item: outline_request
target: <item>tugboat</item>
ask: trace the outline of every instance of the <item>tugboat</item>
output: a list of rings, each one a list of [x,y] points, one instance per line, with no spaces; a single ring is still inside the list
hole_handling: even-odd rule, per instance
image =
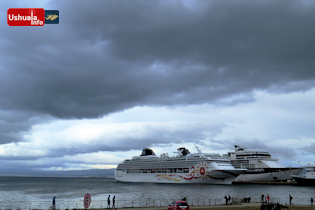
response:
[[[311,186],[315,186],[315,162],[312,164],[309,163],[305,168],[306,169],[306,173],[301,175],[294,175],[292,176],[297,183],[298,185]]]

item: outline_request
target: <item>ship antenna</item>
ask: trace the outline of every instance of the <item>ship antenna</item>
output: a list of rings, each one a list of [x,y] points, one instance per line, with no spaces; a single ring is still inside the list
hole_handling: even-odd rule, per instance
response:
[[[196,150],[197,148],[198,153],[203,153],[201,152],[202,150],[195,144],[194,143]]]

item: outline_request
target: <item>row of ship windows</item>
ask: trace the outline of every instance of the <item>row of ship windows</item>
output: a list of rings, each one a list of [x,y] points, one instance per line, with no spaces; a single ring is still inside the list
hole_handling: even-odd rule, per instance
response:
[[[189,173],[189,168],[175,168],[173,169],[127,169],[127,173]]]

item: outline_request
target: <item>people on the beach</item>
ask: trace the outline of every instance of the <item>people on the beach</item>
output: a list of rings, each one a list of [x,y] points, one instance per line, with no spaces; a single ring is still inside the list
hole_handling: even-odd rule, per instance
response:
[[[55,210],[56,209],[55,206],[55,198],[57,197],[54,196],[52,204],[52,209]]]
[[[264,194],[262,194],[261,198],[261,202],[264,203],[265,202],[264,198]]]
[[[270,198],[269,193],[267,196],[267,202],[269,205]]]
[[[231,198],[229,194],[228,199],[230,205],[231,203]]]
[[[244,197],[241,202],[246,203],[250,203],[251,199],[251,197]]]
[[[226,206],[228,203],[228,198],[225,194],[225,197],[224,197],[226,201]]]
[[[115,206],[115,196],[113,197],[113,201],[112,210],[113,208],[116,209]]]
[[[273,205],[272,201],[271,203],[270,200],[270,196],[268,195],[266,196],[266,200],[268,203],[267,205],[264,203],[261,204],[262,209],[269,208],[279,210],[277,209],[284,208],[288,208],[288,205],[294,205],[292,202],[293,197],[289,193],[290,200],[289,198],[290,202],[289,204],[285,203],[284,205],[280,205],[279,207],[279,203]],[[107,209],[112,209],[116,210],[115,203],[115,196],[113,196],[112,201],[112,205],[110,208],[110,194],[108,197],[108,204]],[[56,210],[56,196],[54,196],[52,200],[52,207],[49,209],[53,210]],[[250,203],[251,199],[251,197],[245,197],[240,201],[243,203]],[[229,200],[231,200],[231,196],[229,195],[225,195],[224,198],[226,202],[226,205],[230,205]],[[314,197],[311,197],[310,200],[311,206],[313,206],[314,201]],[[260,200],[264,200],[265,196],[262,195]],[[256,200],[255,198],[254,200]]]
[[[289,194],[290,207],[292,204],[293,206],[292,201],[293,197]]]
[[[110,194],[108,197],[108,203],[107,208],[110,209]]]

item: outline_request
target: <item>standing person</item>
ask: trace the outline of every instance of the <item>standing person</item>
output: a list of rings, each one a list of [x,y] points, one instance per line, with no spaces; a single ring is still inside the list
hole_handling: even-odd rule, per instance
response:
[[[226,201],[226,206],[228,202],[228,198],[225,194],[225,197],[224,197]]]
[[[231,198],[229,194],[228,201],[229,199],[229,204],[231,204]]]
[[[292,204],[293,206],[292,201],[293,197],[289,194],[290,207]]]
[[[311,206],[313,206],[313,197],[311,197]]]
[[[113,201],[112,210],[113,208],[116,209],[115,206],[115,196],[113,197]]]
[[[110,194],[108,197],[108,203],[107,208],[110,209]]]
[[[55,198],[57,197],[54,196],[52,204],[52,209],[55,210],[56,209],[55,206]]]
[[[270,198],[269,193],[267,196],[267,202],[269,205]]]
[[[261,197],[261,202],[264,203],[265,202],[263,193]]]

